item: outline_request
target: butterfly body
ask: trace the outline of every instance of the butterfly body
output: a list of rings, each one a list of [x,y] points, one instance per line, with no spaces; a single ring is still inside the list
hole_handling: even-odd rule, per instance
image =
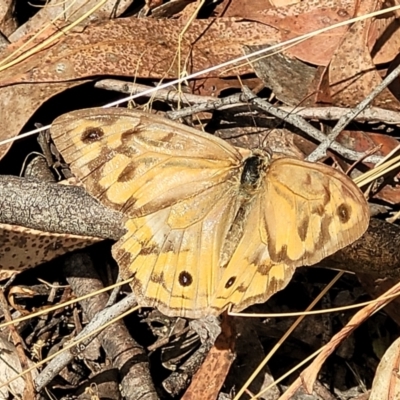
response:
[[[209,314],[218,314],[230,306],[237,312],[252,304],[264,301],[287,284],[297,266],[313,264],[351,243],[363,234],[368,225],[369,214],[365,199],[351,179],[327,166],[274,155],[258,151],[252,152],[234,147],[220,139],[155,115],[124,109],[88,109],[73,112],[60,117],[53,124],[51,130],[56,146],[89,193],[107,206],[125,213],[126,234],[113,246],[113,255],[118,263],[123,278],[134,277],[132,286],[141,306],[156,307],[165,314],[196,318]]]

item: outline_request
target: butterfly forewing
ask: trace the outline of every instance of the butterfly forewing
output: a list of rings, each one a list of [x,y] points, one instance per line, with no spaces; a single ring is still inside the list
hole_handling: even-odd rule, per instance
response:
[[[183,129],[181,125],[156,116],[149,116],[145,113],[123,109],[88,109],[73,112],[56,119],[51,128],[53,140],[74,174],[83,182],[89,193],[110,207],[123,212],[130,216],[139,216],[148,214],[197,194],[210,187],[216,186],[237,175],[243,159],[237,150],[223,141],[187,127]]]

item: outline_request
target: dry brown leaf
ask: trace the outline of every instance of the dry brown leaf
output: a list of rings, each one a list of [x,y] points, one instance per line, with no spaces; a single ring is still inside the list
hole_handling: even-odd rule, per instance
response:
[[[377,149],[373,154],[384,156],[388,155],[393,150],[399,146],[399,141],[395,138],[386,134],[382,134],[369,132],[345,130],[338,137],[338,142],[350,149],[359,152],[364,152],[370,149]],[[390,204],[400,204],[400,186],[396,184],[396,180],[389,180],[386,185],[381,185],[376,193],[372,194],[374,199],[378,199]],[[366,164],[372,168],[373,164]],[[400,174],[398,174],[396,179],[400,178]]]
[[[308,65],[299,60],[282,53],[277,53],[262,57],[256,57],[255,61],[250,61],[254,68],[256,75],[262,80],[266,87],[270,88],[273,92],[277,99],[287,105],[296,106],[301,103],[303,104],[307,96],[310,87],[315,77],[316,72],[316,68]],[[245,53],[249,55],[254,52],[266,46],[244,46]]]
[[[301,1],[299,0],[271,0],[272,4],[276,7],[283,7],[299,3]]]
[[[102,24],[90,26],[82,32],[69,33],[58,43],[48,50],[41,51],[15,67],[10,68],[2,73],[0,84],[2,86],[19,82],[45,82],[63,81],[98,75],[111,75],[162,78],[176,78],[179,71],[195,72],[211,67],[243,55],[242,45],[267,44],[276,39],[276,30],[264,24],[247,21],[237,21],[233,19],[194,20],[184,37],[181,54],[182,64],[178,69],[176,54],[179,34],[183,28],[182,23],[171,20],[161,20],[128,18],[108,21]],[[217,72],[208,75],[219,76],[232,76],[252,72],[252,66],[245,64],[240,68],[223,73]]]
[[[5,400],[10,398],[12,393],[14,398],[23,398],[23,395],[25,387],[25,380],[22,376],[10,383],[9,386],[3,386],[2,384],[13,378],[21,372],[22,370],[15,346],[10,342],[4,334],[0,334],[0,351],[1,355],[0,362],[0,399]],[[35,369],[30,372],[34,378],[39,374]],[[29,366],[33,366],[33,363],[29,361]]]
[[[203,0],[197,0],[187,5],[186,6],[179,14],[179,19],[186,24],[190,22],[194,17],[198,15],[199,10],[199,6],[201,6],[201,3],[205,4]]]
[[[398,55],[400,46],[400,21],[393,16],[386,14],[377,19],[373,20],[369,31],[368,46],[371,51],[371,54],[375,65],[391,63]]]
[[[37,13],[24,24],[19,27],[8,39],[12,42],[19,40],[25,36],[41,29],[48,24],[52,24],[57,17],[67,23],[73,22],[93,8],[98,2],[98,0],[69,0],[67,1],[51,0],[44,5]],[[89,18],[83,21],[81,25],[86,25],[91,22],[106,20],[117,17],[127,10],[133,0],[108,0],[102,7],[92,13]]]
[[[257,18],[252,18],[264,12],[269,9],[274,7],[269,0],[243,1],[245,0],[225,0],[216,6],[215,12],[215,16],[222,17],[239,17],[247,19],[253,19],[257,22]]]
[[[0,133],[0,140],[10,139],[16,136],[25,125],[34,112],[46,101],[53,96],[70,88],[84,83],[84,81],[76,82],[28,84],[13,85],[0,88],[0,103],[2,106],[0,109],[0,119],[2,122],[2,129]],[[21,54],[18,50],[23,48],[26,51],[31,49],[53,34],[58,31],[57,26],[52,26],[47,29],[27,46],[24,47],[26,42],[31,39],[31,34],[25,37],[21,40],[8,46],[6,50],[1,53],[0,58],[5,64]],[[1,76],[7,77],[10,74],[15,73],[17,74],[25,71],[23,63],[1,72]],[[10,144],[0,146],[0,160],[6,154],[11,146],[11,142]],[[35,59],[34,55],[31,59]]]
[[[197,0],[172,0],[157,7],[152,10],[150,16],[153,18],[170,18],[184,10],[187,6]]]
[[[79,236],[75,235],[50,233],[13,225],[4,224],[0,224],[0,244],[0,280],[7,279],[12,275],[45,262],[53,259],[68,252],[86,247],[103,239],[86,236]]]
[[[3,35],[8,38],[11,33],[14,32],[17,27],[17,20],[14,14],[14,9],[15,5],[13,0],[2,0],[0,3],[0,30]]]
[[[217,399],[221,388],[232,364],[234,360],[234,350],[235,336],[231,317],[224,315],[221,325],[222,330],[215,343],[211,349],[202,365],[193,378],[190,386],[182,397],[182,400],[195,400],[199,399],[206,400],[210,400]]]
[[[244,2],[240,0],[235,0],[226,10],[224,15],[228,17],[240,17],[264,23],[269,25],[279,30],[280,38],[278,42],[282,42],[346,20],[353,17],[355,10],[355,0],[313,0],[300,2],[284,7],[275,8],[271,7],[253,7],[253,2]],[[296,57],[311,64],[318,65],[328,65],[333,53],[339,44],[348,27],[341,27],[322,34],[290,47],[287,51],[292,57]]]
[[[380,188],[378,192],[372,196],[374,199],[383,200],[385,203],[390,204],[396,205],[400,203],[400,187],[397,185],[394,186],[386,185],[382,188]]]
[[[379,364],[374,378],[370,395],[369,400],[382,400],[386,399],[391,400],[396,400],[400,399],[400,377],[399,373],[400,367],[400,338],[398,338],[386,351]]]
[[[58,32],[62,28],[62,24],[55,23],[44,28],[43,26],[41,32],[32,32],[19,40],[11,44],[1,51],[0,56],[0,68],[4,69],[6,65],[10,62],[18,58],[18,57],[44,42],[47,39]],[[3,70],[2,72],[4,74]]]
[[[31,83],[15,85],[0,88],[0,104],[3,104],[0,108],[0,119],[2,122],[2,128],[0,132],[0,140],[8,139],[17,136],[34,112],[46,101],[53,96],[65,90],[84,83],[86,81],[78,81],[74,82],[46,83],[35,84]],[[0,160],[6,154],[11,146],[11,142],[0,147]]]
[[[338,105],[348,107],[354,107],[368,95],[382,80],[374,65],[367,45],[369,28],[371,24],[371,20],[363,20],[354,24],[344,38],[342,43],[338,48],[333,57],[329,69],[329,78],[331,97],[334,105]],[[400,110],[400,103],[388,89],[384,89],[380,95],[373,101],[373,105],[387,109],[396,110]],[[380,0],[370,0],[362,2],[359,14],[360,15],[375,11],[380,4]]]
[[[354,7],[342,8],[339,7],[335,8],[317,9],[294,16],[288,16],[278,21],[272,25],[280,29],[282,42],[342,22],[353,17]],[[293,46],[285,51],[292,56],[314,65],[326,66],[330,61],[334,52],[340,43],[342,38],[348,30],[348,26],[343,26],[318,35]]]
[[[395,138],[386,134],[377,133],[361,131],[345,130],[340,133],[337,139],[337,141],[345,146],[350,149],[359,152],[365,152],[377,148],[376,152],[374,154],[385,156],[389,154],[393,150],[400,144],[398,140]],[[367,164],[372,168],[374,164]]]

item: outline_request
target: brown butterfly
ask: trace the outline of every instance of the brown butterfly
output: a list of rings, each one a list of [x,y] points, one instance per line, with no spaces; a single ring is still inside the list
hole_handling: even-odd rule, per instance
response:
[[[230,306],[235,313],[255,303],[263,302],[288,283],[296,267],[316,263],[359,238],[368,227],[369,211],[365,198],[349,177],[326,165],[236,148],[218,138],[158,116],[127,109],[99,109],[95,108],[72,112],[55,119],[51,129],[52,138],[74,174],[82,181],[87,191],[105,205],[124,213],[126,233],[113,247],[113,255],[118,263],[123,278],[134,277],[132,287],[141,306],[156,307],[167,315],[197,318],[210,314],[219,314]]]

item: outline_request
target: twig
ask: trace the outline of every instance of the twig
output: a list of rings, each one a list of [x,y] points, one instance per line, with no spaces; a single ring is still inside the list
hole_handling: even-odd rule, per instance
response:
[[[358,311],[342,329],[337,334],[333,336],[329,343],[322,347],[321,351],[315,359],[290,386],[280,398],[282,400],[286,400],[290,399],[301,385],[305,386],[309,394],[312,390],[312,386],[320,369],[322,364],[326,359],[353,331],[372,315],[394,299],[394,297],[388,297],[400,292],[400,284],[397,284],[377,299],[376,302],[369,305]]]
[[[182,102],[188,104],[197,104],[216,100],[213,97],[196,95],[188,93],[180,93],[174,88],[169,89],[160,89],[152,93],[147,93],[142,97],[151,97],[158,100],[165,101],[169,103],[175,103]],[[132,83],[113,79],[105,79],[95,83],[95,87],[100,89],[116,91],[125,94],[134,95],[150,89],[154,89],[154,87],[149,86],[136,83]]]
[[[275,107],[267,101],[259,98],[251,92],[249,88],[243,86],[243,94],[244,98],[262,110],[275,116],[289,123],[298,128],[320,142],[323,142],[326,138],[326,136],[307,122],[300,116],[283,111]],[[366,155],[365,153],[361,153],[350,150],[336,142],[332,142],[330,147],[335,151],[344,157],[350,160],[358,160]],[[365,162],[370,162],[375,164],[381,160],[381,156],[371,155],[365,158]]]
[[[23,348],[23,342],[15,326],[11,324],[8,328],[11,334],[16,351],[22,370],[29,369],[29,363]],[[31,372],[26,374],[24,393],[24,399],[31,400],[35,399],[35,393],[33,381]],[[13,320],[9,311],[9,306],[2,289],[0,289],[0,306],[7,322]]]
[[[105,329],[97,335],[105,351],[112,362],[114,367],[119,369],[122,379],[121,384],[126,398],[132,399],[137,398],[158,399],[152,384],[147,364],[147,357],[142,348],[132,339],[123,322],[119,321]],[[75,337],[74,342],[78,342],[80,337],[84,336],[131,308],[135,305],[134,297],[130,296],[119,303],[103,311],[108,299],[108,295],[103,293],[80,302],[84,311],[91,322]],[[101,282],[89,258],[83,254],[73,254],[66,263],[65,269],[69,283],[77,296],[84,295],[94,290],[103,288]],[[36,380],[38,388],[42,388],[64,367],[69,363],[77,352],[69,350],[52,360]],[[91,338],[79,344],[79,348],[84,347],[93,339]]]
[[[240,93],[220,99],[216,99],[210,100],[205,103],[201,103],[190,106],[180,110],[167,112],[165,115],[174,120],[180,118],[186,117],[200,112],[215,110],[221,110],[231,107],[241,105],[247,105],[241,101],[242,95]]]
[[[279,106],[278,109],[286,113],[294,114],[302,117],[306,119],[323,120],[331,121],[338,120],[345,114],[350,110],[342,107],[304,107],[300,106],[296,107],[283,106]],[[221,99],[217,99],[211,96],[205,96],[185,93],[181,95],[180,101],[191,105],[196,105],[208,103],[211,107],[200,111],[206,111],[215,109],[222,110],[230,109],[235,112],[237,108],[248,106],[249,103],[238,100],[236,104],[234,100],[237,95],[229,96],[233,98],[228,100]],[[371,107],[362,111],[354,117],[355,121],[371,123],[382,123],[390,125],[400,125],[400,113],[395,111],[383,109],[378,107]],[[95,87],[106,90],[111,90],[127,94],[136,94],[152,88],[151,86],[114,79],[104,79],[95,83]],[[158,100],[174,103],[179,102],[179,94],[176,90],[168,89],[161,89],[152,94],[148,93],[142,97],[152,97]],[[176,119],[192,115],[195,111],[188,107],[168,114],[171,119]],[[212,105],[212,103],[222,101],[221,105]]]
[[[130,294],[116,304],[99,312],[85,327],[74,339],[75,342],[79,342],[79,340],[104,325],[111,320],[132,308],[136,305],[136,299],[134,295]],[[51,380],[54,375],[54,369],[59,371],[70,363],[75,355],[73,351],[64,351],[58,356],[51,360],[48,364],[42,371],[35,381],[36,385],[38,391],[42,390]],[[82,342],[82,346],[87,346],[93,338],[91,338]]]
[[[362,111],[391,83],[400,75],[400,65],[398,65],[379,85],[374,88],[371,92],[364,100],[359,103],[359,105],[341,117],[335,126],[332,131],[320,144],[307,158],[310,161],[315,161],[324,157],[329,147],[332,147],[333,142],[346,126],[350,122]],[[366,161],[369,161],[367,157]]]
[[[2,175],[0,179],[0,223],[22,226],[47,232],[66,233],[88,236],[119,239],[124,231],[122,221],[123,215],[103,206],[86,193],[84,189],[80,187],[41,182],[37,180]]]
[[[333,121],[338,120],[345,114],[349,112],[348,108],[330,106],[332,107],[296,107],[282,106],[277,108],[288,113],[295,114],[307,119]],[[381,123],[389,125],[400,125],[400,112],[375,107],[371,107],[362,111],[354,117],[354,120],[359,122],[373,124]]]
[[[122,320],[120,320],[101,331],[97,336],[108,358],[114,367],[118,369],[121,377],[121,386],[126,399],[136,399],[143,398],[155,400],[158,399],[151,378],[149,369],[147,356],[143,348],[133,339]],[[73,254],[66,259],[64,266],[64,272],[68,281],[75,295],[79,297],[84,296],[95,291],[103,289],[103,285],[97,273],[89,256],[83,253]],[[80,302],[84,312],[89,320],[93,319],[106,306],[109,296],[107,293],[102,293],[86,299]],[[80,349],[82,344],[78,344]]]

